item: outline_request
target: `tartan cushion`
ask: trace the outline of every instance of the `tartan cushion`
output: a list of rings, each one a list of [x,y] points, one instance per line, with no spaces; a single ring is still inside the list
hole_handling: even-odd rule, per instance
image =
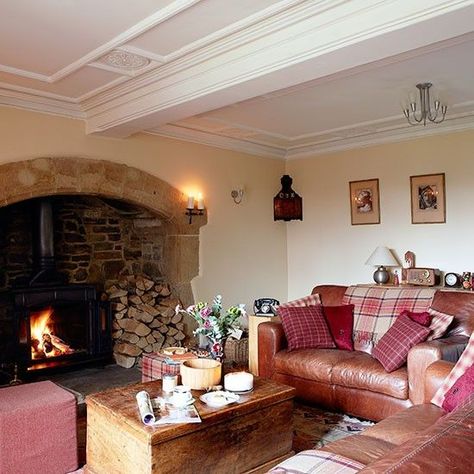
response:
[[[474,393],[474,365],[471,365],[464,374],[460,376],[454,384],[448,391],[445,396],[442,406],[443,409],[448,412],[451,412],[466,400],[468,396]]]
[[[284,461],[269,471],[269,474],[311,474],[315,473],[334,474],[351,474],[359,472],[365,465],[341,455],[313,449],[300,452],[294,456]]]
[[[432,316],[432,320],[430,325],[431,333],[427,340],[429,341],[440,338],[445,334],[449,326],[453,320],[455,316],[444,313],[437,311],[429,307],[428,312]]]
[[[281,304],[278,308],[297,307],[313,306],[316,305],[321,304],[321,302],[320,295],[316,293],[317,294],[313,294],[285,303]]]
[[[323,310],[326,321],[337,348],[343,350],[353,351],[354,349],[352,337],[353,325],[353,317],[354,305],[343,305],[339,306],[323,306]]]
[[[470,337],[468,344],[450,373],[441,386],[435,394],[431,401],[435,405],[442,407],[446,394],[460,377],[474,364],[474,331]]]
[[[391,372],[399,368],[406,363],[409,350],[416,344],[425,340],[430,332],[429,328],[422,326],[411,319],[404,314],[399,316],[395,322],[375,347],[373,353],[373,357],[380,361],[387,372]]]
[[[360,286],[351,286],[346,289],[342,304],[354,304],[354,328],[353,333],[354,349],[371,353],[374,346],[389,329],[402,311],[406,310],[414,312],[420,312],[427,311],[430,306],[436,290],[429,288],[387,288]]]
[[[316,306],[296,307],[278,308],[278,314],[281,318],[283,327],[288,343],[288,350],[315,348],[336,348],[323,314],[321,305]]]

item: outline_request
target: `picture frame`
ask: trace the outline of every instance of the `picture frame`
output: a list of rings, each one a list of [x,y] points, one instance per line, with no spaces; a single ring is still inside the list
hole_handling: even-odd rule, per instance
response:
[[[445,181],[445,173],[433,174],[410,176],[411,208],[411,220],[412,224],[433,224],[446,222],[446,204]]]
[[[357,225],[380,224],[380,207],[379,184],[378,178],[372,178],[372,179],[353,181],[349,182],[350,198],[351,220],[351,225]]]

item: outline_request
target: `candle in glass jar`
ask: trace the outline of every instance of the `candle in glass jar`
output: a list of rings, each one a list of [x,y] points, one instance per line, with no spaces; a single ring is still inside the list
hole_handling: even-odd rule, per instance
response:
[[[253,375],[249,373],[245,372],[235,372],[224,375],[224,386],[225,390],[237,392],[241,392],[248,391],[253,389]]]

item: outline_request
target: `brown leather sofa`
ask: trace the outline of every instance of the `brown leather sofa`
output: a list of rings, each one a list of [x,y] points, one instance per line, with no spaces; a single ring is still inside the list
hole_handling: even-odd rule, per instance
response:
[[[390,473],[406,474],[421,473],[437,474],[454,473],[473,473],[474,457],[474,393],[465,404],[447,415],[441,408],[429,403],[435,392],[450,371],[454,364],[444,361],[438,361],[429,366],[426,372],[424,390],[426,403],[413,406],[393,415],[358,434],[328,444],[321,450],[341,455],[367,466],[358,472],[367,474]]]
[[[406,366],[388,374],[378,361],[365,352],[355,351],[351,352],[334,349],[307,349],[288,352],[286,339],[280,322],[267,322],[259,325],[258,332],[259,375],[295,387],[297,397],[327,408],[340,411],[371,420],[379,421],[403,409],[424,402],[423,378],[427,367],[437,360],[456,361],[467,343],[468,337],[474,329],[474,294],[469,292],[438,290],[435,295],[432,306],[436,310],[454,315],[455,319],[450,327],[446,337],[433,341],[421,343],[411,349]],[[322,285],[314,288],[312,293],[320,293],[323,305],[340,305],[347,287],[335,285]]]

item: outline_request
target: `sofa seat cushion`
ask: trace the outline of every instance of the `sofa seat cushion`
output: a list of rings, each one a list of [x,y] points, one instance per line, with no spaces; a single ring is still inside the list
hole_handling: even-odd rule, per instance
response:
[[[285,350],[280,351],[276,354],[274,359],[276,372],[293,376],[325,383],[331,383],[331,376],[333,367],[337,364],[345,361],[354,357],[354,352],[343,351],[335,349],[302,349],[289,352]]]
[[[345,456],[363,464],[369,464],[377,460],[382,456],[389,452],[397,446],[384,440],[383,440],[366,436],[364,432],[360,434],[355,434],[330,443],[322,448],[321,450]]]
[[[355,351],[353,357],[337,362],[332,369],[332,383],[336,385],[380,393],[400,399],[404,400],[408,398],[408,383],[407,370],[405,366],[390,373],[386,372],[381,363],[368,354],[364,352]]]
[[[395,414],[364,430],[364,435],[383,440],[398,445],[402,444],[433,425],[436,421],[444,415],[444,411],[435,405],[431,404],[421,404],[410,407]]]

